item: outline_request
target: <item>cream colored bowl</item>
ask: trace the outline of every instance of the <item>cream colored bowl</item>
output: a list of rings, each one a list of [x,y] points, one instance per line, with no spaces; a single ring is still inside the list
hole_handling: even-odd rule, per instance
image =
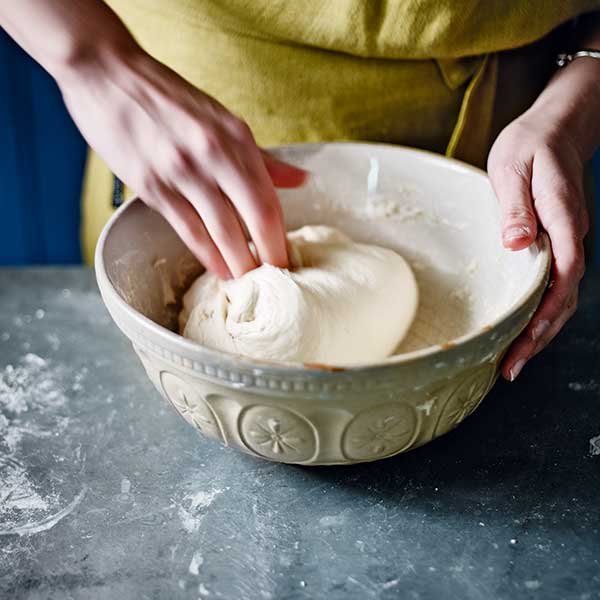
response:
[[[547,237],[541,236],[534,247],[514,254],[501,248],[498,205],[485,173],[461,163],[422,151],[382,145],[341,143],[291,146],[275,150],[275,155],[311,170],[312,178],[303,189],[279,192],[289,229],[310,223],[335,225],[358,241],[372,242],[398,250],[412,265],[417,278],[421,298],[416,321],[395,355],[381,363],[350,368],[323,365],[269,364],[212,350],[182,338],[174,331],[182,293],[202,269],[161,216],[136,199],[122,207],[107,224],[97,245],[96,272],[101,294],[115,322],[129,338],[157,389],[191,425],[207,436],[260,457],[283,462],[315,465],[373,461],[415,448],[451,430],[472,413],[495,382],[501,356],[530,319],[541,298],[549,273],[550,255]]]

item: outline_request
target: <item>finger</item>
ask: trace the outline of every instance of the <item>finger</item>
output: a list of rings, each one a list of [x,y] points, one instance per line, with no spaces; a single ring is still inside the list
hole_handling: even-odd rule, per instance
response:
[[[302,186],[306,181],[309,175],[308,171],[276,159],[265,151],[261,151],[265,166],[274,186],[281,188],[294,188]]]
[[[256,247],[260,262],[284,268],[288,267],[287,245],[282,210],[272,182],[267,171],[261,154],[256,145],[249,129],[242,122],[233,144],[221,149],[221,154],[213,157],[213,166],[216,181],[223,192],[231,201],[244,221]]]
[[[536,348],[541,340],[546,339],[551,333],[554,337],[570,316],[573,294],[577,292],[578,285],[584,271],[583,248],[581,242],[576,241],[575,237],[565,240],[564,235],[552,238],[554,258],[552,273],[553,286],[548,288],[537,311],[526,329],[512,346],[503,363],[503,375],[511,381],[515,379],[525,364],[534,354]]]
[[[518,341],[514,344],[504,362],[504,374],[513,381],[527,360],[537,351],[543,347],[540,341],[559,331],[570,315],[572,301],[585,270],[584,252],[582,240],[580,209],[582,197],[579,187],[570,183],[571,176],[562,172],[562,167],[553,157],[541,155],[536,161],[536,173],[539,169],[539,178],[534,174],[533,185],[537,213],[550,238],[553,256],[552,278],[553,284],[546,292],[541,304],[532,321]]]
[[[193,178],[189,178],[179,181],[177,185],[180,192],[192,205],[203,221],[213,241],[219,250],[232,274],[236,278],[257,267],[256,262],[250,251],[246,237],[239,220],[238,215],[229,201],[214,183],[209,183],[206,178],[201,178],[197,173]]]
[[[573,317],[576,312],[578,304],[579,290],[576,288],[569,300],[565,303],[563,310],[559,316],[547,330],[546,326],[538,327],[535,337],[535,345],[530,356],[532,357],[542,351],[558,334],[567,322]]]
[[[549,321],[546,307],[542,305],[533,317],[531,322],[512,345],[503,362],[502,369],[502,376],[509,381],[514,381],[526,363],[548,345],[556,336],[576,311],[578,299],[578,291],[577,288],[567,302],[563,304],[553,322]]]
[[[520,161],[514,161],[506,163],[489,165],[489,174],[492,185],[500,203],[502,218],[502,236],[504,247],[513,250],[520,250],[529,246],[537,237],[537,219],[533,207],[531,192],[531,163]]]
[[[156,205],[159,211],[173,228],[183,242],[207,270],[216,274],[223,279],[231,279],[231,273],[224,259],[211,238],[204,224],[195,210],[188,201],[174,191],[157,199]]]

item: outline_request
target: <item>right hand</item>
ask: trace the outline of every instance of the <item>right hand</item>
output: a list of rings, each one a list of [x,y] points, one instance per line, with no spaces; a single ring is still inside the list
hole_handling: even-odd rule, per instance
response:
[[[243,223],[256,247],[259,261],[284,268],[288,266],[287,246],[281,208],[274,187],[296,187],[302,185],[306,177],[305,171],[276,160],[259,149],[248,126],[215,100],[194,87],[175,73],[138,49],[117,56],[95,57],[57,79],[69,111],[89,145],[104,159],[114,173],[148,205],[161,213],[203,265],[223,278],[237,277],[258,266],[248,246]]]

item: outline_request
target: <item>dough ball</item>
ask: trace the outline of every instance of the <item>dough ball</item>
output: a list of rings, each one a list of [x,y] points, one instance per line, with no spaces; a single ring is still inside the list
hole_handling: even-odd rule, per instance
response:
[[[376,246],[356,243],[340,231],[326,226],[306,226],[288,234],[292,270],[284,270],[268,265],[263,265],[235,280],[223,281],[213,274],[205,273],[195,281],[184,297],[180,320],[180,328],[183,335],[208,347],[252,358],[273,361],[346,365],[379,361],[392,354],[409,329],[415,315],[418,298],[417,286],[412,271],[404,259],[394,251]]]

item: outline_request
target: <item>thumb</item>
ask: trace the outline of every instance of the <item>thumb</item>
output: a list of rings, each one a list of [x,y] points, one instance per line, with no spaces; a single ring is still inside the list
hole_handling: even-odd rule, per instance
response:
[[[489,165],[488,171],[493,188],[500,203],[502,218],[502,238],[504,247],[511,250],[520,250],[526,248],[534,242],[537,236],[537,218],[533,208],[531,189],[532,163],[514,162],[506,164],[497,164]]]
[[[281,161],[275,158],[266,152],[262,151],[263,159],[267,170],[275,187],[284,188],[292,188],[299,187],[304,184],[309,175],[308,171]]]

